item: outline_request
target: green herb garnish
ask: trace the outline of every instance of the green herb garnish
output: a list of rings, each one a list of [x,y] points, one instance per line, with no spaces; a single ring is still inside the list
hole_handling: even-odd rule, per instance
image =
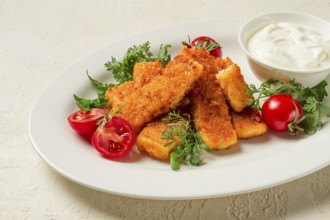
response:
[[[252,108],[261,110],[260,103],[262,100],[276,94],[286,94],[291,96],[296,100],[300,102],[304,111],[304,118],[300,124],[306,134],[312,135],[323,126],[322,118],[326,117],[330,117],[330,109],[327,105],[325,99],[328,95],[326,90],[327,84],[325,80],[320,83],[312,88],[308,87],[304,87],[301,83],[297,83],[294,79],[286,83],[275,80],[270,79],[262,83],[259,88],[252,84],[247,87],[247,93],[251,95],[256,95],[255,99],[252,99],[247,102],[247,105],[251,106]]]
[[[164,140],[167,142],[163,146],[168,147],[175,143],[176,145],[174,149],[170,156],[170,162],[172,170],[179,170],[181,165],[189,163],[194,166],[199,166],[203,164],[203,150],[210,152],[211,150],[204,144],[203,144],[200,136],[192,125],[191,115],[187,114],[181,114],[178,112],[173,111],[173,112],[168,113],[168,115],[161,120],[168,123],[168,128],[163,132],[162,136],[162,140]]]
[[[171,58],[171,57],[168,53],[168,48],[172,47],[168,45],[160,45],[160,50],[155,58],[150,49],[150,42],[146,42],[141,45],[130,47],[125,54],[121,62],[118,62],[115,57],[111,57],[111,61],[107,62],[105,66],[107,70],[113,73],[114,77],[119,84],[128,81],[132,80],[133,70],[135,64],[141,62],[147,62],[151,61],[160,60],[163,66],[167,65]]]
[[[114,57],[111,57],[111,61],[107,62],[105,66],[108,71],[112,72],[115,79],[119,84],[132,80],[133,74],[133,69],[135,64],[140,62],[144,62],[160,60],[163,66],[166,66],[171,59],[171,55],[167,53],[171,45],[161,45],[157,56],[153,55],[150,50],[150,43],[148,42],[143,43],[143,44],[129,48],[125,54],[121,62],[117,61]],[[105,94],[108,88],[116,85],[114,84],[104,84],[96,80],[89,76],[87,71],[87,75],[91,82],[93,86],[97,91],[97,98],[93,99],[88,99],[79,97],[76,95],[73,95],[78,107],[83,110],[88,111],[94,108],[104,108],[108,102],[105,96]]]
[[[86,111],[90,111],[93,108],[104,108],[106,105],[108,101],[105,97],[105,94],[108,88],[114,86],[114,84],[104,84],[92,78],[87,71],[87,75],[91,82],[93,86],[97,91],[97,98],[95,99],[87,99],[79,97],[76,95],[74,95],[74,98],[76,102],[78,107],[82,110]]]
[[[196,49],[203,48],[208,51],[211,51],[219,47],[221,47],[220,44],[217,43],[217,42],[209,40],[203,40],[205,41],[199,40],[198,41],[195,47]]]

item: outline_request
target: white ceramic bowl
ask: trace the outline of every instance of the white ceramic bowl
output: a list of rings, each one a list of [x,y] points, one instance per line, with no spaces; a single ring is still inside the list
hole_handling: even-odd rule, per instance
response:
[[[330,65],[327,65],[321,68],[313,69],[302,69],[286,68],[279,65],[275,65],[267,64],[253,55],[248,49],[247,45],[250,38],[254,33],[266,26],[273,23],[285,22],[294,23],[302,25],[312,26],[322,34],[330,37],[330,23],[315,16],[301,13],[286,11],[281,11],[279,12],[271,12],[255,16],[244,23],[239,32],[238,40],[241,47],[247,56],[249,64],[254,74],[262,81],[272,78],[282,81],[288,81],[294,78],[298,82],[302,83],[303,85],[312,87],[326,78],[330,72]]]

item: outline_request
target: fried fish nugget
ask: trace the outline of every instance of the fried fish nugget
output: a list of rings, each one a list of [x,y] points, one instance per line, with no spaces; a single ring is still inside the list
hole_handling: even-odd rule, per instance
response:
[[[251,99],[253,99],[252,95],[248,95],[246,91],[247,85],[242,74],[241,73],[240,67],[236,64],[232,64],[227,68],[218,72],[216,75],[217,80],[221,87],[231,107],[237,112],[241,112],[246,106],[246,102]]]
[[[238,138],[243,139],[245,139],[262,135],[266,133],[268,129],[266,125],[262,120],[259,111],[253,109],[249,107],[248,107],[243,110],[243,111],[238,113],[238,112],[233,111],[231,112],[232,116],[232,120],[234,128],[237,134]]]
[[[162,140],[162,133],[168,128],[166,123],[161,121],[162,120],[158,120],[149,123],[145,126],[138,136],[137,135],[136,143],[138,150],[146,153],[151,157],[158,160],[168,160],[170,155],[170,154],[175,146],[175,143],[169,146],[164,147],[166,146],[163,145],[167,142],[164,140]]]
[[[161,114],[166,113],[173,109],[175,109],[180,102],[191,89],[196,81],[200,78],[203,68],[199,63],[185,56],[176,56],[173,60],[169,62],[165,69],[163,74],[155,76],[154,79],[144,86],[136,89],[133,93],[125,97],[121,104],[121,109],[119,115],[125,119],[131,124],[137,134],[141,130],[144,125]],[[112,108],[110,113],[114,113]]]

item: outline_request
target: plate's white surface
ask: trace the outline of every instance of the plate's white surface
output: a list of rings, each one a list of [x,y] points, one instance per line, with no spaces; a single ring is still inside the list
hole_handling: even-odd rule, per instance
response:
[[[135,151],[125,160],[117,161],[106,160],[95,151],[91,145],[71,130],[67,122],[67,116],[77,109],[73,98],[73,94],[85,97],[95,98],[95,94],[86,75],[86,69],[93,78],[106,82],[111,81],[111,74],[105,71],[104,64],[113,56],[120,60],[128,47],[149,41],[155,53],[161,43],[168,43],[172,45],[171,51],[174,55],[180,48],[182,41],[186,41],[188,35],[192,38],[202,35],[211,36],[221,43],[224,55],[232,58],[234,62],[239,64],[247,82],[257,84],[261,83],[252,75],[243,53],[239,47],[237,40],[237,33],[244,19],[222,19],[220,20],[202,21],[176,25],[145,33],[108,45],[69,67],[40,95],[31,112],[29,123],[29,135],[36,150],[39,154],[51,167],[64,176],[80,184],[102,191],[126,196],[146,198],[165,199],[182,199],[205,198],[229,195],[257,190],[287,182],[308,174],[328,165],[330,161],[329,135],[330,127],[327,123],[323,129],[313,136],[308,137],[292,138],[285,134],[268,133],[267,135],[249,140],[241,141],[230,150],[206,155],[205,160],[206,164],[200,167],[184,166],[177,172],[171,171],[169,164],[153,160]]]

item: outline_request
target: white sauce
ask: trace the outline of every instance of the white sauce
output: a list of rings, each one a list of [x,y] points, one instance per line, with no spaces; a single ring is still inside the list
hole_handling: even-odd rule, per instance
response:
[[[330,37],[320,33],[312,27],[302,25],[283,22],[284,23],[270,24],[252,35],[248,43],[248,49],[253,56],[271,65],[291,69],[318,69],[330,65]]]

